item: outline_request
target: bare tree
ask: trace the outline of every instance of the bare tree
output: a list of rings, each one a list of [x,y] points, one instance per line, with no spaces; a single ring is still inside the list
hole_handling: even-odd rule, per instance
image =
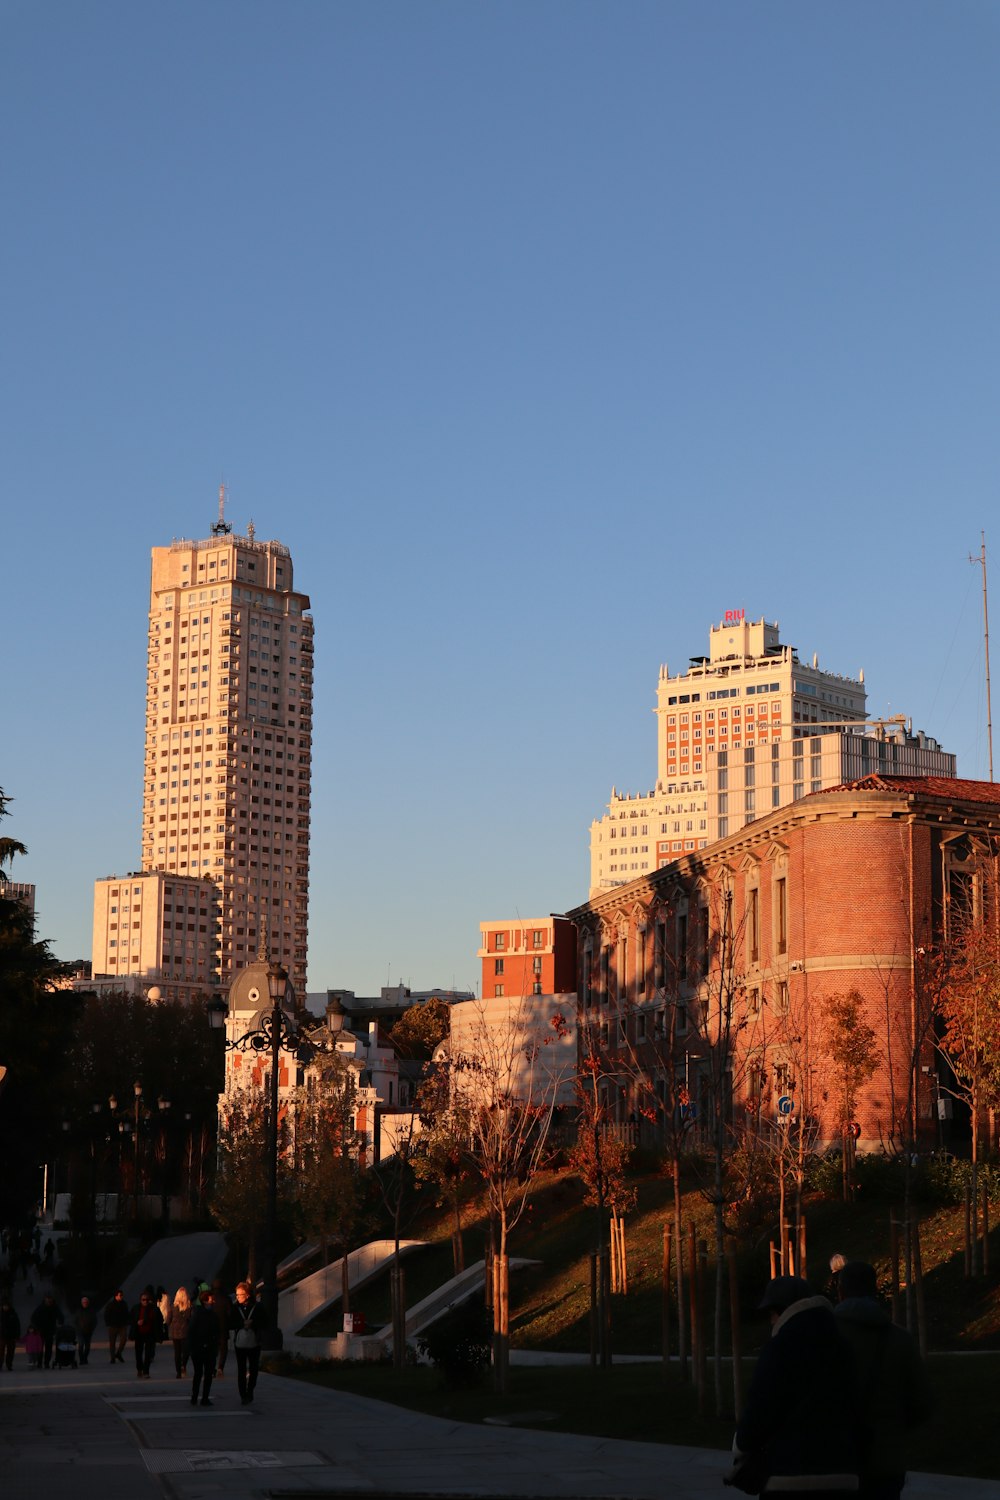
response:
[[[555,1034],[540,1036],[532,1020],[529,1001],[514,999],[504,1016],[488,1015],[484,1004],[476,1005],[471,1021],[456,1038],[454,1017],[452,1027],[452,1052],[448,1062],[451,1099],[468,1125],[467,1153],[484,1183],[497,1237],[497,1251],[493,1258],[494,1380],[497,1391],[507,1392],[509,1379],[509,1239],[524,1211],[534,1181],[544,1163],[560,1077],[549,1049],[556,1041]]]

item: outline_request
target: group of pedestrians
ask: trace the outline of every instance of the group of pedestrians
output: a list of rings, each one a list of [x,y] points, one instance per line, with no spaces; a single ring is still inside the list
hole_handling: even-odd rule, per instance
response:
[[[54,1363],[62,1367],[88,1364],[93,1334],[97,1325],[97,1315],[88,1296],[82,1296],[72,1316],[68,1318],[52,1293],[46,1293],[34,1311],[22,1335],[21,1319],[9,1295],[0,1297],[0,1369],[12,1371],[17,1344],[22,1342],[30,1367],[50,1369]]]
[[[815,1294],[807,1281],[791,1275],[772,1279],[759,1306],[771,1321],[771,1335],[759,1357],[734,1439],[734,1467],[725,1482],[746,1492],[780,1496],[782,1500],[833,1500],[837,1496],[859,1496],[866,1500],[898,1500],[906,1477],[907,1433],[929,1417],[930,1402],[925,1372],[912,1337],[894,1324],[878,1296],[876,1272],[871,1265],[861,1261],[843,1263],[833,1282],[836,1303]]]
[[[191,1287],[179,1286],[172,1300],[163,1288],[145,1287],[136,1306],[129,1309],[122,1290],[117,1290],[104,1309],[111,1363],[123,1362],[127,1340],[132,1337],[138,1379],[148,1379],[158,1345],[170,1340],[176,1379],[185,1379],[190,1363],[192,1374],[191,1405],[210,1406],[213,1380],[224,1375],[232,1335],[236,1361],[239,1394],[244,1405],[252,1402],[256,1385],[265,1315],[251,1284],[244,1281],[237,1286],[235,1303],[227,1296],[220,1279],[211,1284],[197,1279]]]
[[[213,1380],[224,1375],[231,1344],[235,1354],[239,1395],[244,1405],[254,1400],[266,1317],[252,1285],[244,1281],[238,1284],[233,1301],[218,1278],[211,1285],[197,1277],[192,1285],[179,1287],[171,1300],[164,1287],[146,1286],[131,1306],[119,1287],[103,1308],[103,1322],[107,1331],[109,1363],[124,1363],[127,1346],[132,1342],[137,1378],[148,1381],[159,1345],[170,1340],[176,1379],[186,1379],[190,1365],[192,1380],[191,1405],[210,1406]],[[24,1328],[10,1294],[0,1295],[0,1370],[12,1371],[18,1344],[22,1345],[30,1368],[87,1366],[98,1321],[98,1310],[85,1294],[68,1318],[53,1292],[46,1292]]]

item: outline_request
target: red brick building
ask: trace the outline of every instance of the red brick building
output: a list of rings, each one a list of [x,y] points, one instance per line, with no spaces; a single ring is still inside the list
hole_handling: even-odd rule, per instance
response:
[[[611,1060],[628,1057],[645,1069],[661,1099],[673,1097],[663,1080],[664,1069],[690,1080],[693,1114],[707,1070],[704,1056],[728,1014],[732,1016],[731,1106],[733,1121],[775,1122],[779,1099],[791,1100],[792,1117],[808,1121],[817,1145],[841,1139],[845,1096],[826,1008],[835,997],[856,996],[861,1017],[874,1031],[875,1074],[860,1087],[850,1113],[860,1127],[860,1148],[873,1150],[913,1138],[932,1146],[937,1138],[937,1061],[930,1037],[927,955],[953,931],[957,914],[974,908],[985,864],[995,857],[1000,835],[1000,786],[933,777],[872,777],[800,799],[747,825],[739,833],[592,899],[569,914],[577,927],[579,1026]],[[616,1108],[621,1119],[638,1118],[636,1071],[622,1067]]]
[[[484,1000],[500,997],[565,994],[574,992],[576,980],[576,928],[566,916],[551,915],[541,918],[488,921],[480,924],[481,995]]]

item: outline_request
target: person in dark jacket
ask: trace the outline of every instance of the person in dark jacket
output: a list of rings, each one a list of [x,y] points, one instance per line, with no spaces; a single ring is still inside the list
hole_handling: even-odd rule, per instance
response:
[[[19,1317],[9,1298],[4,1297],[0,1306],[0,1364],[11,1372],[16,1345],[21,1335],[21,1326]]]
[[[33,1312],[31,1321],[38,1333],[42,1336],[44,1349],[44,1366],[47,1370],[51,1367],[53,1343],[56,1327],[65,1321],[63,1313],[51,1293],[46,1293],[42,1302]]]
[[[212,1290],[207,1283],[202,1282],[198,1289],[198,1300],[192,1310],[188,1336],[189,1350],[193,1368],[192,1405],[200,1404],[204,1406],[211,1406],[210,1393],[218,1349],[218,1325],[213,1306]]]
[[[229,1332],[232,1309],[232,1301],[225,1292],[221,1279],[215,1278],[212,1283],[213,1309],[216,1317],[218,1334],[218,1350],[216,1372],[217,1377],[223,1377],[229,1346]]]
[[[97,1321],[97,1315],[88,1296],[82,1295],[80,1301],[80,1305],[74,1317],[74,1324],[79,1362],[81,1366],[87,1366],[91,1344]]]
[[[108,1330],[110,1363],[124,1362],[124,1351],[127,1341],[131,1317],[129,1308],[122,1289],[118,1289],[106,1305],[103,1314],[105,1324]]]
[[[857,1495],[858,1485],[857,1403],[853,1359],[839,1332],[829,1301],[813,1294],[810,1285],[800,1277],[783,1276],[772,1279],[759,1306],[771,1318],[771,1335],[759,1357],[736,1432],[734,1446],[737,1468],[743,1456],[760,1467],[763,1477],[763,1495],[780,1495],[782,1500],[832,1500],[832,1496]]]
[[[132,1312],[131,1334],[134,1345],[137,1379],[150,1379],[150,1367],[155,1356],[157,1345],[164,1337],[163,1320],[155,1301],[155,1295],[148,1286],[140,1296],[139,1302]]]
[[[866,1262],[847,1262],[839,1272],[838,1291],[840,1300],[834,1311],[838,1329],[852,1351],[856,1368],[862,1424],[862,1451],[860,1493],[867,1500],[898,1500],[907,1476],[907,1432],[929,1418],[931,1406],[930,1393],[920,1354],[911,1335],[891,1322],[889,1311],[878,1300],[876,1271]]]
[[[236,1301],[231,1310],[229,1326],[234,1334],[233,1342],[237,1366],[238,1387],[242,1405],[247,1405],[253,1401],[259,1366],[263,1331],[267,1323],[266,1313],[261,1303],[256,1300],[253,1288],[249,1282],[243,1281],[236,1286]]]

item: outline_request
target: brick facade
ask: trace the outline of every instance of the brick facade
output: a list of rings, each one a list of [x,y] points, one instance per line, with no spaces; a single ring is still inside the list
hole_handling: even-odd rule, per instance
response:
[[[779,1097],[792,1098],[794,1117],[807,1120],[817,1146],[841,1139],[843,1099],[824,1011],[829,998],[857,994],[861,1016],[875,1032],[876,1073],[860,1087],[851,1115],[861,1128],[861,1150],[903,1144],[914,1127],[919,1143],[937,1142],[935,1054],[929,1040],[923,955],[946,937],[953,894],[978,861],[994,854],[1000,830],[1000,788],[992,784],[937,778],[873,777],[800,799],[744,827],[739,833],[597,897],[569,914],[577,927],[580,1036],[592,1035],[608,1060],[622,1059],[617,1109],[621,1119],[636,1118],[640,1105],[635,1077],[645,1072],[656,1095],[656,1073],[685,1074],[695,1114],[699,1087],[704,1085],[706,1046],[717,1039],[720,1006],[733,1006],[732,1119],[773,1127]]]

